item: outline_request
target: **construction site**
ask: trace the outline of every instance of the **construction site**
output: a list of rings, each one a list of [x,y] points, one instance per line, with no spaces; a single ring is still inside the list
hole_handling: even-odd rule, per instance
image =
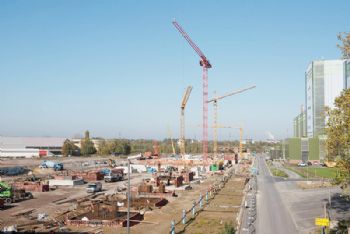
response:
[[[169,231],[173,228],[176,233],[186,229],[190,233],[197,233],[205,229],[212,228],[210,233],[214,233],[223,228],[225,223],[235,224],[236,228],[239,223],[239,216],[244,196],[244,188],[250,177],[250,170],[252,158],[248,152],[241,155],[236,165],[234,154],[230,155],[226,154],[221,158],[211,159],[214,154],[210,154],[204,165],[201,155],[192,157],[187,154],[188,159],[175,158],[171,155],[163,155],[152,152],[151,156],[138,155],[131,159],[116,159],[96,157],[96,159],[63,158],[58,162],[21,159],[5,160],[1,161],[2,166],[6,165],[9,170],[15,170],[14,164],[22,164],[25,168],[25,172],[12,175],[2,175],[0,184],[1,192],[1,216],[0,221],[1,229],[5,231],[15,230],[19,232],[56,232],[65,231],[95,233],[105,233],[126,232],[128,211],[131,230],[136,233],[143,233],[144,228],[151,228],[155,234]],[[127,187],[130,180],[130,191]],[[128,193],[131,197],[128,203]],[[56,165],[62,165],[61,169]],[[130,167],[128,171],[128,160]],[[227,213],[231,215],[222,215]]]
[[[1,171],[0,194],[0,226],[2,231],[7,232],[13,231],[26,233],[31,232],[123,233],[218,233],[229,227],[238,230],[242,217],[247,186],[252,174],[252,168],[254,157],[243,145],[243,125],[220,125],[218,119],[218,103],[223,99],[256,88],[252,86],[208,99],[208,71],[212,66],[208,59],[178,23],[174,20],[173,25],[199,56],[202,70],[203,89],[202,138],[202,153],[197,155],[186,153],[185,120],[186,105],[193,87],[188,86],[180,103],[180,134],[178,144],[179,152],[176,152],[172,138],[172,154],[161,153],[155,143],[152,152],[148,151],[132,156],[106,157],[65,157],[49,160],[44,157],[35,159],[6,159],[0,161]],[[239,145],[226,152],[218,149],[218,132],[220,128],[238,129],[240,137]],[[208,129],[213,129],[213,152],[208,152]],[[213,124],[208,124],[208,106],[213,103]]]

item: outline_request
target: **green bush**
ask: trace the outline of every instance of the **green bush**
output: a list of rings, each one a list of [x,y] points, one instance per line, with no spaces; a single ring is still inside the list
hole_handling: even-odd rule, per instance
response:
[[[219,233],[222,234],[235,234],[235,229],[232,223],[227,223],[225,222],[224,230]]]

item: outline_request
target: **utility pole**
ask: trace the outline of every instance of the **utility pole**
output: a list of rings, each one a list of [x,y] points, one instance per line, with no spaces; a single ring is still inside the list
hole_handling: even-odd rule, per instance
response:
[[[130,164],[130,160],[135,159],[137,159],[141,157],[141,155],[136,155],[138,156],[131,156],[127,158],[128,162],[128,183],[127,200],[127,234],[130,234],[130,199],[131,195],[130,186],[130,177],[131,171]]]
[[[326,202],[323,203],[324,207],[324,218],[327,218],[326,206]],[[324,225],[322,229],[323,234],[325,234],[325,230],[326,228]]]
[[[130,171],[131,173],[130,166],[130,159],[128,159],[128,184],[127,201],[127,234],[130,234]]]

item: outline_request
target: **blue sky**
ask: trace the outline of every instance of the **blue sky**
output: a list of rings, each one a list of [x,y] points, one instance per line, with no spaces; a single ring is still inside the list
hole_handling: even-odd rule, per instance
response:
[[[167,129],[171,127],[174,138],[179,136],[179,106],[185,88],[191,84],[194,88],[186,109],[187,137],[201,139],[201,130],[195,126],[201,123],[202,111],[202,91],[201,68],[198,64],[199,58],[171,24],[172,18],[176,18],[209,59],[214,67],[209,70],[209,96],[213,96],[214,90],[221,94],[255,84],[258,88],[223,100],[219,104],[219,123],[226,125],[244,125],[245,137],[265,140],[267,130],[279,138],[292,134],[292,118],[297,115],[304,100],[304,72],[309,62],[316,59],[335,59],[341,57],[336,45],[338,32],[350,31],[349,17],[350,1],[149,1],[28,1],[0,0],[0,80],[1,94],[0,135],[21,136],[57,136],[70,137],[89,129],[92,136],[140,138],[162,138],[168,136]],[[239,134],[237,130],[221,129],[219,139],[237,139]],[[210,105],[208,122],[212,122],[213,110]]]

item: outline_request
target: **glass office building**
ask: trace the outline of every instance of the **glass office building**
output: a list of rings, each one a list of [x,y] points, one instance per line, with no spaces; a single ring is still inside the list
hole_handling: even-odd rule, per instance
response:
[[[335,98],[339,96],[344,87],[344,81],[346,72],[345,69],[345,60],[318,60],[310,63],[305,74],[306,112],[307,132],[307,137],[313,137],[325,134],[325,107],[333,108]]]
[[[307,136],[306,121],[306,113],[302,107],[302,110],[300,114],[294,118],[293,122],[294,126],[294,137],[305,137]]]

